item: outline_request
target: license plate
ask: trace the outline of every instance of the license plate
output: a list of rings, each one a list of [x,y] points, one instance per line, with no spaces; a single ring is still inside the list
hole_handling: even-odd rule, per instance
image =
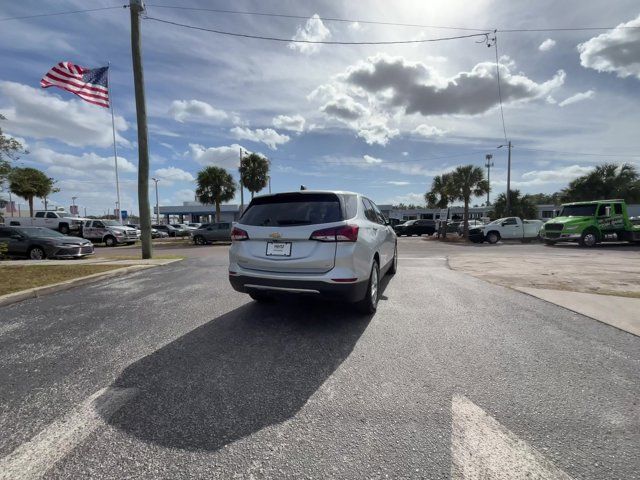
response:
[[[291,242],[267,242],[266,256],[291,256]]]

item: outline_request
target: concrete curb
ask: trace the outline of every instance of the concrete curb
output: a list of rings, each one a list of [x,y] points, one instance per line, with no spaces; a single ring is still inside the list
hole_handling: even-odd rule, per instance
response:
[[[4,306],[19,302],[28,299],[35,298],[75,287],[92,283],[109,278],[117,277],[141,270],[155,267],[160,265],[134,265],[103,272],[101,272],[72,279],[50,285],[28,289],[0,296],[0,306]]]
[[[625,332],[640,337],[640,323],[635,315],[638,310],[636,304],[640,305],[640,300],[633,298],[621,297],[589,293],[515,286],[511,289],[592,319],[608,325]]]

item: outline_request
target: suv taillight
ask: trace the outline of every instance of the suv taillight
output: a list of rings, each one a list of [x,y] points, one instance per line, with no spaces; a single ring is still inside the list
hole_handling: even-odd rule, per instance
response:
[[[240,241],[247,240],[249,239],[248,234],[247,232],[239,228],[235,227],[234,226],[231,232],[231,240],[234,241]]]
[[[356,225],[344,225],[342,226],[329,228],[315,231],[311,235],[309,239],[324,242],[356,242],[358,237],[359,227]]]

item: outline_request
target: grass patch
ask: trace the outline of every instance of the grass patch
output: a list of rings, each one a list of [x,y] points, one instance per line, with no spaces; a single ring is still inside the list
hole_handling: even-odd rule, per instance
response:
[[[139,255],[126,255],[116,256],[106,255],[102,256],[100,255],[93,257],[102,261],[133,260],[142,260],[141,254]],[[168,255],[153,255],[153,260],[159,259],[162,260],[182,260],[186,258],[185,256],[166,254]]]
[[[0,276],[3,280],[0,284],[0,295],[12,293],[31,288],[45,286],[64,281],[80,277],[112,270],[123,267],[121,266],[107,265],[83,265],[76,264],[72,265],[44,265],[22,266],[0,266]]]

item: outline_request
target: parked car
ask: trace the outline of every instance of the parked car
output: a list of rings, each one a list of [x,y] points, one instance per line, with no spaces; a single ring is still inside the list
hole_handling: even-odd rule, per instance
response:
[[[112,247],[123,244],[132,245],[138,239],[138,235],[135,229],[122,225],[117,220],[100,219],[96,220],[89,220],[84,222],[82,231],[83,237],[99,243],[103,243],[108,247]]]
[[[578,202],[563,205],[559,216],[546,223],[541,231],[541,236],[546,244],[551,245],[558,242],[577,241],[581,247],[592,247],[601,242],[614,241],[640,242],[640,226],[632,222],[628,215],[627,204],[622,200],[599,200],[590,202]]]
[[[544,223],[539,220],[523,220],[518,217],[504,217],[496,220],[486,225],[474,227],[470,229],[470,240],[476,243],[481,243],[485,241],[489,243],[494,244],[502,239],[509,240],[520,240],[524,242],[531,241],[539,238],[540,231]]]
[[[184,236],[185,232],[183,230],[179,230],[175,228],[171,225],[159,224],[155,224],[151,226],[153,228],[160,232],[165,232],[169,237],[173,237]],[[188,233],[185,234],[188,235]]]
[[[34,217],[5,217],[5,224],[11,226],[23,226],[44,227],[59,231],[60,233],[67,234],[71,233],[81,235],[82,224],[85,219],[81,218],[73,217],[67,211],[36,211]]]
[[[204,245],[216,241],[231,241],[231,231],[232,225],[228,222],[223,222],[219,223],[202,224],[199,228],[191,232],[191,236],[196,245]]]
[[[140,225],[134,224],[125,224],[125,226],[135,229],[138,239],[142,238],[141,237],[141,230]]]
[[[173,223],[175,224],[169,224],[175,229],[176,229],[178,237],[179,236],[188,236],[191,230],[196,230],[190,227],[189,227],[185,224]]]
[[[0,242],[7,245],[7,255],[25,257],[36,260],[48,258],[78,258],[94,254],[94,246],[90,241],[79,237],[68,236],[54,230],[44,227],[0,226]]]
[[[417,235],[419,236],[424,234],[428,235],[432,235],[436,232],[435,222],[434,220],[422,219],[416,220],[410,220],[398,225],[393,228],[398,236],[404,236],[402,235],[410,236]]]
[[[306,190],[302,191],[261,196],[253,198],[239,221],[233,227],[231,233],[232,244],[229,253],[229,280],[235,290],[247,293],[258,302],[272,300],[276,294],[310,294],[356,302],[361,312],[374,313],[377,307],[380,291],[380,277],[386,273],[395,273],[397,269],[397,238],[388,221],[373,202],[360,194],[348,192]]]
[[[166,238],[170,235],[167,232],[163,231],[157,229],[152,227],[151,230],[151,235],[153,239],[160,238]]]
[[[203,225],[202,223],[194,222],[190,223],[187,223],[186,225],[192,228],[198,229],[199,228]]]
[[[468,220],[469,229],[476,227],[481,227],[485,225],[482,221],[473,219],[474,220]],[[457,226],[457,232],[461,237],[464,233],[464,222],[460,222]]]

